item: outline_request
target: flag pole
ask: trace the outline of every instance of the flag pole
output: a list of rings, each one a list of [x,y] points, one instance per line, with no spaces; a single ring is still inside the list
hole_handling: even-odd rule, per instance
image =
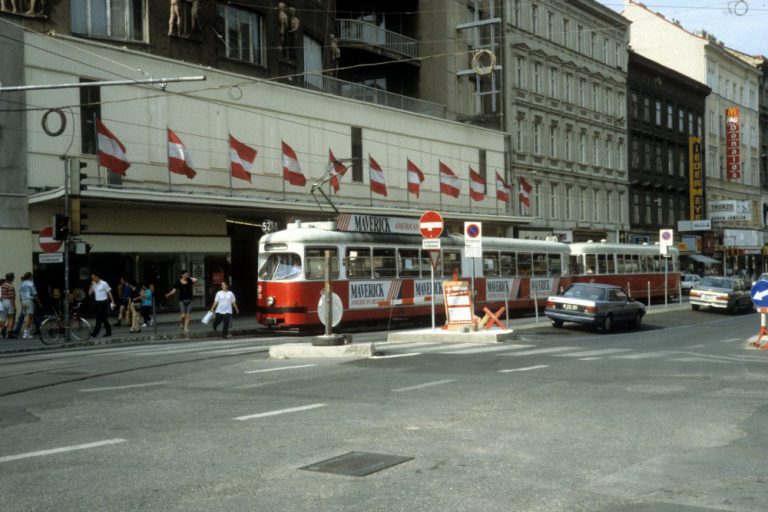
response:
[[[470,174],[468,174],[468,190],[469,210],[470,215],[472,212],[472,184],[471,167],[470,169]]]
[[[97,115],[95,111],[93,114],[93,125],[95,137],[96,149],[96,155],[97,177],[97,183],[101,186],[101,170],[99,154],[99,140],[97,122]],[[74,171],[79,173],[79,168]]]
[[[168,178],[168,182],[169,186],[168,191],[172,193],[172,178],[170,166],[170,156],[168,153],[168,140],[169,132],[168,134],[169,129],[167,125],[166,126],[166,152],[167,156]]]
[[[228,132],[227,144],[229,145],[230,155],[229,175],[229,179],[230,197],[234,197],[233,188],[232,164],[231,147],[231,134]]]
[[[408,165],[406,165],[406,186],[405,188],[407,205],[407,209],[410,209],[410,197],[409,184],[409,174]]]
[[[370,205],[372,208],[373,204],[372,195],[371,176],[371,170],[370,153],[369,156],[369,191]]]
[[[496,182],[496,198],[495,202],[496,210],[496,214],[498,217],[499,211],[499,207],[498,188],[498,179],[495,175],[494,178]],[[497,176],[498,174],[498,171],[496,171]]]
[[[286,201],[286,194],[285,177],[285,173],[283,159],[283,152],[282,154],[283,148],[283,142],[281,139],[281,156],[280,160],[281,164],[281,171],[280,176],[281,174],[282,189],[283,201]]]

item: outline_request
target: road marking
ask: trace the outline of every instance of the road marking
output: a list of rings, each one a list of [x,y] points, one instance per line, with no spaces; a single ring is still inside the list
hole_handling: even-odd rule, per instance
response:
[[[611,358],[616,359],[624,359],[635,360],[660,357],[668,355],[672,353],[668,351],[661,351],[657,352],[650,352],[631,354],[619,355],[615,356],[611,356]]]
[[[400,349],[405,348],[428,347],[432,347],[440,344],[437,342],[416,342],[410,343],[406,342],[402,343],[394,343],[385,342],[381,343],[377,343],[377,347],[384,349]]]
[[[587,351],[575,352],[567,354],[558,354],[557,358],[558,357],[568,357],[579,358],[599,356],[605,355],[632,351],[632,349],[627,349],[609,348],[607,349],[589,350]]]
[[[224,349],[212,350],[208,353],[215,354],[223,354],[232,353],[230,354],[244,353],[267,352],[269,349],[269,347],[249,347],[245,348],[236,348]]]
[[[305,365],[301,365],[281,367],[257,370],[246,371],[243,373],[250,374],[278,371],[296,369],[302,368],[313,367],[318,366],[315,364],[307,364]]]
[[[12,461],[21,459],[48,455],[67,452],[87,449],[126,442],[127,439],[117,438],[101,441],[77,445],[68,446],[64,447],[25,453],[15,455],[0,457],[0,463]]]
[[[534,345],[521,345],[518,347],[507,346],[501,345],[503,346],[497,346],[476,348],[472,348],[457,350],[442,352],[439,353],[444,354],[456,354],[458,355],[483,353],[494,352],[513,349],[518,348],[526,348]]]
[[[678,358],[672,359],[672,361],[681,362],[703,362],[710,363],[731,364],[732,361],[712,359],[708,359],[703,357],[684,357],[682,358]]]
[[[591,361],[604,359],[601,357],[582,357],[584,358],[579,358],[579,360],[584,361]]]
[[[520,372],[534,370],[539,369],[548,368],[548,365],[537,365],[535,366],[525,367],[521,368],[509,369],[500,370],[497,372],[501,373],[505,373]]]
[[[408,387],[393,389],[392,392],[401,392],[420,389],[455,382],[455,380],[451,379],[446,379],[444,380],[434,381]]]
[[[273,416],[302,411],[315,409],[324,407],[328,404],[322,403],[317,403],[304,406],[271,411],[249,415],[233,418],[234,420],[243,421],[251,419]]]
[[[377,356],[375,355],[368,358],[370,359],[383,359],[394,358],[409,357],[414,356],[421,355],[420,351],[415,353],[392,354],[390,355],[381,355]]]
[[[743,339],[739,338],[731,338],[729,339],[721,340],[721,342],[726,343],[735,342],[744,341]]]
[[[472,348],[472,347],[476,348],[478,347],[477,343],[440,343],[430,348],[419,348],[420,351],[425,353],[428,352],[439,352],[447,350],[456,350]]]
[[[162,385],[168,383],[168,381],[155,381],[157,382],[152,382],[136,384],[119,386],[104,387],[90,388],[85,388],[78,390],[83,393],[94,392],[107,391],[129,389],[156,386]]]
[[[572,347],[569,346],[565,347],[557,347],[537,349],[506,353],[499,355],[510,356],[523,356],[532,355],[553,353],[566,351],[571,350],[578,349],[581,347]]]

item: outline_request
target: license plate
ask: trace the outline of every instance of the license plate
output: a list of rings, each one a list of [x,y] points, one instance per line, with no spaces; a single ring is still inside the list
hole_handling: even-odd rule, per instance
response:
[[[567,310],[577,311],[579,308],[579,306],[574,304],[563,304],[562,307],[562,309]]]

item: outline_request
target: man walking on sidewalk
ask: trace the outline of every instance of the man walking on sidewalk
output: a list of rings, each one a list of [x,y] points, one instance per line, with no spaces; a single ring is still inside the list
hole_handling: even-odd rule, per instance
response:
[[[95,301],[95,305],[96,320],[92,336],[97,337],[103,324],[105,329],[105,333],[104,337],[109,337],[112,335],[111,326],[107,318],[109,311],[115,307],[115,301],[111,292],[111,288],[106,281],[102,280],[98,274],[94,272],[91,277],[92,279],[92,284],[89,291],[89,295],[93,296]]]
[[[216,331],[219,324],[223,322],[222,338],[229,338],[229,330],[233,311],[239,314],[239,310],[234,293],[229,290],[229,286],[226,282],[222,282],[220,291],[216,294],[214,303],[210,311],[215,313],[215,318],[213,324],[213,330]]]

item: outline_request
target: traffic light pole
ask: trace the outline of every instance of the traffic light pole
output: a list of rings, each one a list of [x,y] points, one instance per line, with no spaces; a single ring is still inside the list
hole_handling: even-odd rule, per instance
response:
[[[68,230],[63,242],[64,252],[64,294],[63,309],[62,313],[64,325],[65,342],[70,342],[70,330],[67,328],[70,324],[69,298],[70,294],[70,235]],[[70,218],[70,190],[71,160],[69,157],[65,157],[64,205],[65,217]]]

